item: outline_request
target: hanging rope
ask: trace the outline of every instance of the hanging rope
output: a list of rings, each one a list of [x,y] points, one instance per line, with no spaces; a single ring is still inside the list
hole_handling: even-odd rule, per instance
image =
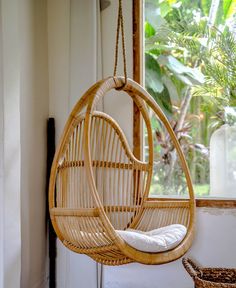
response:
[[[124,26],[123,15],[122,4],[122,0],[119,0],[119,5],[117,23],[116,41],[115,52],[115,58],[114,71],[113,75],[116,76],[118,60],[119,41],[120,35],[120,31],[121,29],[122,39],[122,48],[123,58],[124,72],[125,82],[123,88],[127,83],[127,76],[126,57],[125,43]]]

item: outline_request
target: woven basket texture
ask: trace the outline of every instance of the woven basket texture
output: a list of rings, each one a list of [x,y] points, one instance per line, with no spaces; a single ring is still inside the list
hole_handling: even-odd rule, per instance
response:
[[[236,288],[236,269],[220,268],[205,268],[197,266],[191,259],[187,258],[182,258],[182,262],[185,268],[190,275],[192,277],[195,284],[195,288],[219,288],[217,287],[226,288]]]

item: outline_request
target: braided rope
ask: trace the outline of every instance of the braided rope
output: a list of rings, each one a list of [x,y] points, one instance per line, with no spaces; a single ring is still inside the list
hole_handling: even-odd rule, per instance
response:
[[[118,57],[119,39],[120,31],[121,29],[122,39],[122,51],[123,55],[124,73],[125,80],[124,87],[127,83],[127,74],[126,55],[125,41],[124,28],[124,24],[123,13],[122,4],[122,0],[119,0],[119,5],[117,21],[116,41],[115,52],[115,58],[114,71],[113,75],[116,76],[118,61]]]

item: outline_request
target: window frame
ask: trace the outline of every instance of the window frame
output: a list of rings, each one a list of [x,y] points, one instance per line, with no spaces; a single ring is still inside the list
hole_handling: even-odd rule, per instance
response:
[[[137,82],[142,85],[143,83],[143,30],[144,0],[133,0],[133,79]],[[134,102],[133,107],[133,152],[135,156],[140,159],[142,155],[142,149],[143,145],[142,140],[142,127],[140,114]],[[205,197],[196,197],[196,206],[199,207],[224,208],[236,208],[236,200],[232,199],[223,198]],[[149,198],[151,200],[156,200],[160,199],[158,196]],[[169,198],[160,198],[162,199],[169,200]]]

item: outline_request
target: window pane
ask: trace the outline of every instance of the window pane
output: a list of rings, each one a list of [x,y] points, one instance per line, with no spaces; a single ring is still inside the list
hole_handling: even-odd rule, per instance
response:
[[[232,1],[226,5],[226,1],[220,0],[198,1],[185,0],[181,1],[171,0],[144,0],[145,6],[144,36],[145,85],[147,90],[154,98],[169,120],[179,140],[189,166],[196,195],[201,197],[208,196],[227,197],[236,198],[236,192],[233,188],[236,184],[236,113],[234,107],[236,107],[236,17],[236,2]],[[176,153],[168,139],[168,135],[157,119],[152,119],[153,131],[155,142],[155,167],[150,195],[185,195],[186,191],[185,179],[176,157]]]
[[[151,120],[153,138],[154,146],[154,161],[152,182],[150,190],[150,197],[155,196],[173,196],[186,197],[188,194],[186,180],[177,154],[172,141],[166,129],[160,120],[155,115],[151,110],[149,113]],[[145,160],[148,161],[148,154],[147,135],[145,128]]]

